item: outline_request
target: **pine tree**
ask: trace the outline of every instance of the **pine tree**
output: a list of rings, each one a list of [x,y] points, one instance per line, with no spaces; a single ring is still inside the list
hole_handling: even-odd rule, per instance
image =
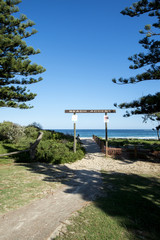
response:
[[[0,107],[8,107],[25,109],[33,107],[24,103],[27,101],[33,100],[37,94],[32,93],[27,89],[26,85],[38,82],[43,79],[40,77],[36,79],[35,75],[42,73],[46,70],[41,66],[31,62],[29,58],[30,55],[34,55],[40,53],[40,50],[34,50],[34,47],[28,46],[24,40],[37,32],[34,28],[30,31],[26,30],[28,27],[32,27],[34,24],[34,22],[30,20],[22,13],[19,18],[15,17],[19,11],[18,5],[22,0],[0,0]]]
[[[128,59],[134,64],[130,65],[130,69],[139,69],[143,68],[144,72],[135,76],[136,77],[131,77],[127,79],[123,78],[119,78],[118,80],[114,79],[112,81],[118,84],[133,84],[138,83],[143,81],[160,80],[160,43],[159,39],[160,35],[159,29],[160,29],[160,0],[154,0],[150,1],[146,0],[142,0],[135,3],[130,7],[126,8],[121,12],[123,15],[127,15],[131,17],[139,16],[143,14],[147,13],[149,17],[152,17],[157,20],[152,24],[147,24],[144,31],[140,30],[140,34],[145,34],[145,37],[141,40],[139,42],[145,50],[145,53],[142,52],[133,56],[128,58]],[[160,91],[152,95],[150,94],[139,99],[133,101],[129,103],[122,103],[118,105],[116,103],[115,105],[122,109],[127,109],[131,108],[131,111],[126,111],[126,114],[123,116],[129,116],[137,114],[146,114],[147,117],[149,117],[153,114],[160,112]]]

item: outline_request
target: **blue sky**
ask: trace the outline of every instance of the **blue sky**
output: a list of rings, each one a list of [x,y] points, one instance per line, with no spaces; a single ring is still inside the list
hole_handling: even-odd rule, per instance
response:
[[[45,67],[47,71],[42,76],[44,81],[28,86],[31,91],[37,93],[37,97],[31,103],[35,108],[28,110],[23,110],[7,108],[1,108],[0,122],[9,120],[22,125],[27,125],[34,122],[40,123],[44,128],[59,129],[72,128],[71,114],[64,114],[64,109],[114,109],[113,103],[119,103],[136,99],[150,93],[154,93],[158,91],[159,85],[158,81],[145,82],[134,85],[125,85],[120,86],[111,82],[113,78],[134,76],[140,70],[129,70],[129,64],[128,57],[143,50],[143,48],[137,42],[143,37],[139,32],[145,25],[150,23],[151,19],[145,15],[140,17],[131,18],[123,15],[119,12],[136,1],[117,0],[113,1],[98,0],[23,0],[21,4],[19,4],[20,12],[26,14],[28,18],[35,22],[38,33],[28,38],[27,43],[35,48],[41,50],[40,54],[31,57],[31,60]],[[122,117],[125,111],[117,109],[117,114],[109,114],[109,129],[124,129],[153,128],[155,123],[150,122],[144,124],[141,116],[135,116],[128,118]],[[103,114],[78,114],[77,128],[95,128],[97,129],[104,128]]]

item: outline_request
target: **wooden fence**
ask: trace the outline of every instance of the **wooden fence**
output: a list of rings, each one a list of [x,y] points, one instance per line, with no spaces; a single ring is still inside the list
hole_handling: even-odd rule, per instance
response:
[[[108,147],[108,155],[110,155],[114,157],[119,156],[121,155],[123,150],[122,148],[118,148]],[[94,135],[93,136],[94,141],[98,144],[100,148],[103,153],[106,153],[106,149],[105,142],[104,140]]]
[[[32,144],[30,144],[30,148],[25,150],[17,151],[9,153],[1,154],[0,153],[0,157],[14,155],[26,152],[29,152],[30,154],[30,158],[33,160],[35,157],[36,152],[36,148],[43,136],[43,132],[40,132],[38,137],[34,143]]]
[[[150,157],[155,158],[158,160],[160,160],[160,151],[153,151],[149,149],[144,149],[140,146],[134,145],[130,146],[129,146],[122,148],[120,148],[108,147],[108,155],[112,155],[110,156],[115,157],[124,155],[126,156],[136,158],[134,159],[141,158],[146,158],[146,156]],[[93,136],[94,141],[98,144],[100,148],[103,153],[106,153],[106,149],[105,142],[104,140],[94,135]]]

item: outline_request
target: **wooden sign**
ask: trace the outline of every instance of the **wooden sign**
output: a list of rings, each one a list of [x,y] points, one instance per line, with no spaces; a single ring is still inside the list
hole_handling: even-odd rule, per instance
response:
[[[65,113],[116,113],[116,110],[65,110]]]

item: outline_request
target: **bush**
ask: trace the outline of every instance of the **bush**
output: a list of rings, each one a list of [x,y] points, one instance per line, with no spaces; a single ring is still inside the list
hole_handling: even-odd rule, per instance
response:
[[[40,161],[55,164],[60,164],[64,163],[73,162],[84,157],[84,153],[81,149],[77,149],[77,151],[78,152],[74,153],[66,146],[67,145],[62,143],[56,142],[53,140],[48,140],[44,141],[41,141],[38,146],[37,148],[36,157],[37,161]]]
[[[38,130],[42,130],[43,127],[42,127],[40,123],[34,122],[31,124],[27,126],[31,126],[37,128]]]
[[[43,133],[44,133],[43,136],[43,140],[54,140],[56,142],[60,142],[64,143],[69,142],[73,142],[74,139],[73,136],[66,134],[58,132],[56,132],[53,130],[44,130]]]
[[[25,135],[24,132],[24,127],[21,126],[17,124],[10,122],[5,122],[5,121],[2,123],[0,123],[0,140],[4,140],[4,141],[12,143],[16,143]]]
[[[24,132],[28,139],[29,138],[37,139],[39,131],[36,127],[32,126],[29,126],[25,127],[25,128]]]
[[[42,141],[48,140],[52,140],[53,139],[53,135],[54,131],[46,130],[47,131],[43,131],[43,136]]]

